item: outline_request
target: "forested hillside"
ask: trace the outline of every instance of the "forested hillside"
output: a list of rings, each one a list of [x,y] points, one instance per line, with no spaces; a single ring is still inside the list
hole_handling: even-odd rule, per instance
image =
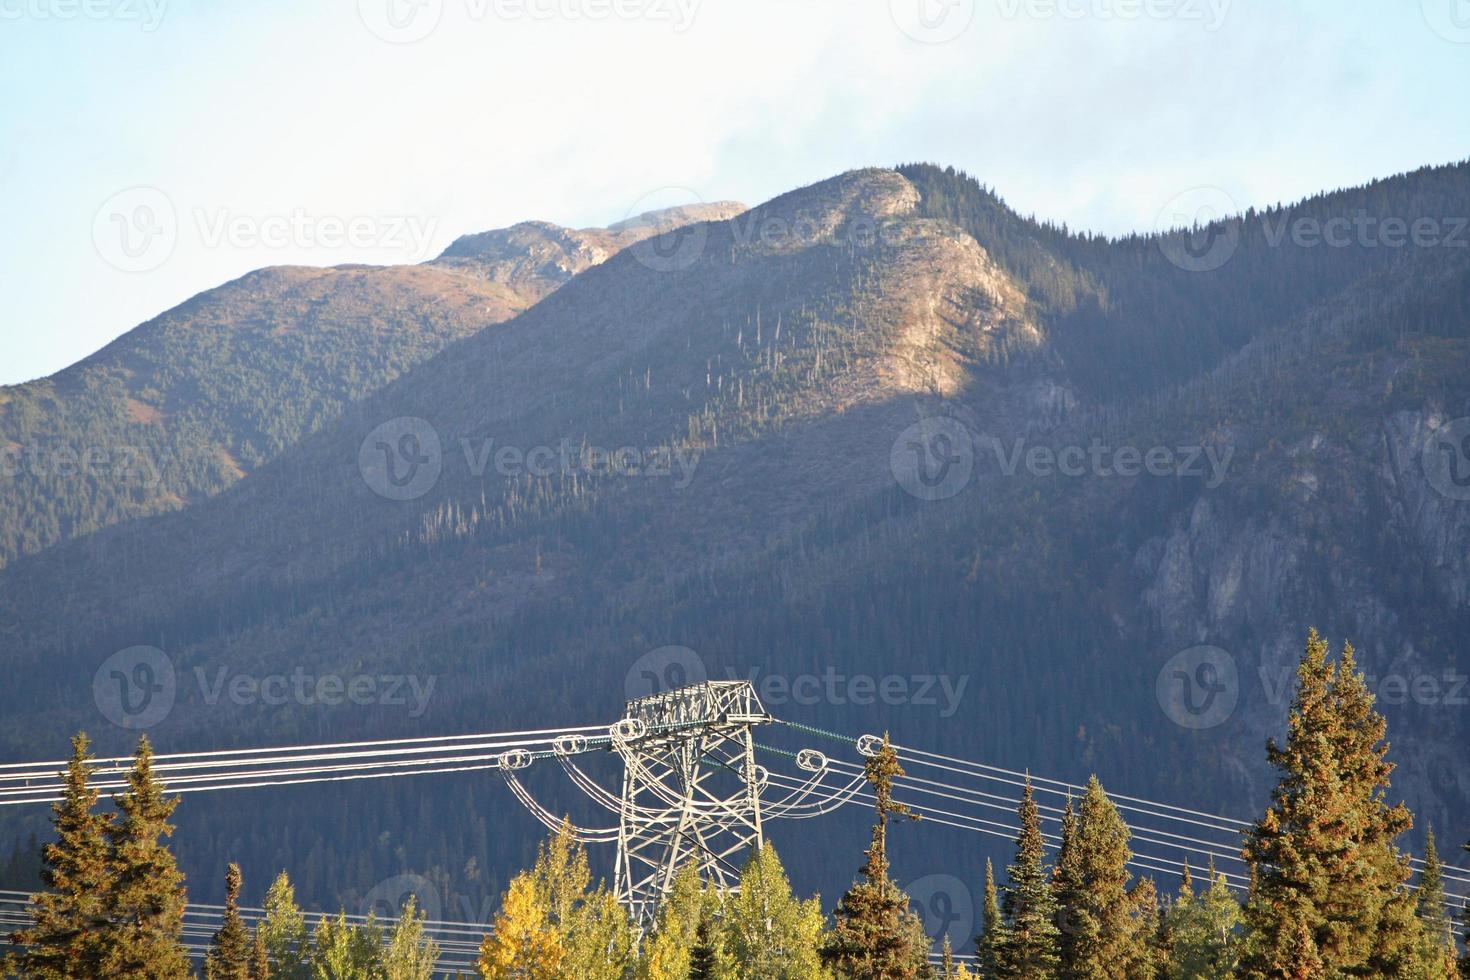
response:
[[[624,250],[582,272],[521,315],[431,356],[210,500],[53,547],[0,570],[0,639],[15,679],[0,696],[11,725],[2,751],[13,760],[54,755],[55,729],[87,728],[109,752],[132,738],[99,714],[93,680],[110,655],[140,644],[162,650],[180,679],[174,709],[149,729],[158,745],[208,747],[494,730],[614,720],[641,658],[668,645],[690,648],[709,676],[944,678],[954,704],[821,698],[767,705],[784,717],[853,734],[892,730],[906,741],[1080,782],[1095,770],[1108,786],[1198,806],[1257,812],[1270,783],[1259,745],[1281,722],[1279,673],[1294,664],[1303,621],[1355,638],[1370,675],[1441,679],[1466,672],[1465,654],[1447,641],[1470,628],[1470,509],[1423,466],[1441,425],[1470,415],[1470,258],[1447,231],[1435,245],[1298,246],[1271,231],[1283,222],[1356,215],[1447,224],[1470,211],[1470,166],[1412,173],[1191,233],[1209,243],[1235,227],[1233,253],[1216,269],[1181,268],[1174,238],[1096,239],[1024,219],[964,174],[926,166],[852,172],[726,220],[690,226],[663,251]],[[233,856],[252,869],[288,866],[304,896],[327,905],[404,871],[427,873],[472,903],[491,899],[530,857],[537,832],[499,783],[473,774],[408,785],[260,791],[247,812],[203,797],[177,848],[191,874]],[[1470,792],[1465,720],[1446,687],[1439,697],[1387,701],[1400,767],[1394,786],[1426,821],[1459,834]],[[402,707],[211,701],[200,682],[233,675],[404,675],[437,681],[420,714]],[[1210,728],[1186,728],[1158,694],[1165,665],[1199,644],[1222,649],[1236,669],[1235,708]],[[809,826],[780,841],[798,886],[834,895],[850,876],[852,857],[804,846],[832,831]],[[941,428],[968,475],[940,491],[902,467],[921,419]],[[954,860],[942,838],[912,841],[914,865],[982,879],[983,849]],[[1109,462],[1071,475],[1029,462],[1029,451],[1089,453],[1096,442]],[[1168,453],[1169,467],[1120,473],[1118,448]],[[274,822],[268,841],[254,832],[262,811]]]

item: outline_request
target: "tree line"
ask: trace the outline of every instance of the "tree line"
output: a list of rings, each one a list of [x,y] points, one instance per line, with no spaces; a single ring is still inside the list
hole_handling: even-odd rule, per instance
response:
[[[1268,742],[1267,755],[1280,776],[1268,807],[1243,837],[1242,853],[1251,870],[1243,899],[1212,866],[1198,886],[1187,862],[1176,895],[1162,896],[1152,878],[1132,878],[1129,827],[1095,776],[1065,809],[1059,845],[1050,863],[1029,779],[1019,805],[1015,856],[1001,885],[987,862],[981,930],[972,962],[959,962],[946,935],[938,952],[891,873],[887,836],[892,826],[920,819],[893,798],[893,783],[905,775],[897,752],[886,738],[864,766],[875,802],[871,837],[856,877],[828,917],[819,898],[795,895],[774,845],[751,850],[736,889],[723,894],[702,883],[693,862],[680,869],[650,928],[641,931],[602,881],[593,883],[586,852],[565,827],[542,845],[533,866],[512,879],[478,949],[477,973],[487,980],[1136,980],[1330,980],[1365,977],[1453,980],[1470,977],[1470,953],[1460,959],[1432,832],[1418,884],[1410,888],[1411,860],[1395,843],[1413,821],[1404,805],[1390,805],[1387,730],[1349,644],[1333,657],[1325,640],[1312,630],[1300,664],[1284,743]],[[114,811],[99,811],[87,737],[77,735],[53,822],[56,839],[42,849],[44,890],[31,898],[28,926],[15,933],[5,975],[40,980],[182,980],[193,975],[184,936],[185,884],[166,843],[176,803],[153,770],[152,748],[144,736]],[[273,883],[254,931],[240,914],[241,871],[234,863],[226,870],[227,902],[202,966],[208,980],[428,980],[440,955],[413,898],[390,928],[338,914],[309,930],[285,871]]]

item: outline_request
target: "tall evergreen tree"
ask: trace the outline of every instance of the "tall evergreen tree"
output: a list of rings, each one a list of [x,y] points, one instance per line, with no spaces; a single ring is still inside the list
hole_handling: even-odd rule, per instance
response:
[[[250,980],[270,980],[274,976],[270,964],[267,944],[261,928],[257,926],[254,935],[251,952],[250,973]]]
[[[165,797],[165,788],[152,769],[153,751],[147,736],[141,737],[125,791],[116,801],[120,816],[105,829],[116,874],[107,897],[107,948],[106,976],[115,980],[181,980],[192,975],[181,939],[186,896],[183,877],[164,841],[175,828],[168,822],[178,803],[178,797]]]
[[[1000,904],[991,861],[987,858],[982,915],[982,931],[976,942],[978,967],[982,977],[991,978],[999,975],[1001,955],[1006,943],[1005,924]]]
[[[865,862],[856,881],[842,897],[835,912],[836,925],[823,952],[823,960],[838,976],[864,980],[905,980],[929,975],[927,942],[915,942],[922,933],[922,925],[909,909],[907,898],[889,876],[886,837],[890,816],[910,816],[907,806],[892,801],[892,781],[905,774],[887,735],[878,749],[865,763],[865,775],[875,794],[875,821]]]
[[[1416,926],[1420,932],[1415,958],[1414,975],[1422,980],[1454,980],[1458,971],[1456,961],[1457,949],[1452,921],[1446,910],[1441,861],[1438,856],[1435,836],[1430,829],[1426,835],[1426,847],[1424,865],[1415,894]]]
[[[1131,884],[1127,863],[1133,857],[1128,845],[1131,833],[1094,775],[1089,781],[1078,809],[1070,820],[1064,820],[1064,834],[1053,879],[1062,931],[1060,976],[1069,980],[1141,980],[1154,977],[1157,965],[1152,943],[1156,932],[1157,896],[1150,880]]]
[[[287,874],[283,869],[277,876],[267,893],[264,903],[264,917],[257,927],[257,936],[266,948],[272,980],[311,980],[311,939],[304,916],[296,903],[294,889]]]
[[[238,864],[232,863],[227,867],[226,882],[226,900],[221,927],[215,934],[205,962],[205,973],[207,980],[249,980],[251,950],[250,935],[240,915],[239,900],[242,878]]]
[[[80,733],[74,737],[60,801],[52,805],[57,841],[45,846],[42,880],[48,891],[32,896],[28,912],[32,924],[13,935],[13,942],[30,947],[11,961],[19,976],[47,980],[104,975],[106,898],[111,891],[114,870],[108,854],[107,833],[112,816],[95,812],[99,794],[90,785],[91,759],[87,735]]]
[[[1409,861],[1394,842],[1412,823],[1405,807],[1386,804],[1385,793],[1393,767],[1386,759],[1385,720],[1373,710],[1373,698],[1347,643],[1336,662],[1329,658],[1328,643],[1312,629],[1297,674],[1297,689],[1289,717],[1286,744],[1268,743],[1268,758],[1281,774],[1268,810],[1249,832],[1243,853],[1253,868],[1253,886],[1245,911],[1247,933],[1240,974],[1248,980],[1287,976],[1317,959],[1328,976],[1403,975],[1412,967],[1418,937],[1411,894],[1404,886],[1410,875]],[[1303,928],[1309,933],[1310,946],[1298,934]]]
[[[1043,864],[1044,846],[1038,809],[1028,776],[1018,810],[1021,827],[1016,843],[1017,851],[1015,860],[1008,868],[1008,881],[1002,905],[1006,924],[1006,935],[1000,950],[998,975],[1016,980],[1040,980],[1054,976],[1059,964],[1057,909],[1048,874]]]
[[[706,912],[700,917],[690,955],[689,980],[720,980],[724,975],[725,960],[714,917],[709,911],[708,902],[714,900],[711,894],[706,906]]]
[[[768,843],[752,850],[741,876],[739,890],[727,898],[724,905],[723,928],[724,945],[738,974],[743,977],[759,977],[765,980],[821,980],[825,975],[821,959],[824,919],[818,897],[803,901],[792,894],[788,878],[773,846]]]

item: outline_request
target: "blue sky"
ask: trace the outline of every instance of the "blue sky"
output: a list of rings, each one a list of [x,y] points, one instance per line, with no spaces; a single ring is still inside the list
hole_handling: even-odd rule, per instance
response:
[[[1171,201],[1200,187],[1219,188],[1239,206],[1268,204],[1470,154],[1470,0],[721,0],[251,0],[0,0],[0,303],[0,384],[51,374],[188,296],[266,264],[402,263],[430,258],[458,235],[534,217],[572,225],[604,224],[660,204],[732,198],[752,203],[855,166],[929,160],[967,168],[1022,210],[1106,233],[1152,228]]]

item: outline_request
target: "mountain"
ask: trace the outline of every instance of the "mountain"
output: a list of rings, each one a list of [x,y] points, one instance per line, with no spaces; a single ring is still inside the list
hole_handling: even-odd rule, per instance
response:
[[[686,221],[737,213],[741,206],[724,203],[651,212],[611,229],[565,229],[539,221],[460,238],[435,261],[408,267],[267,268],[205,292],[124,335],[86,360],[43,380],[0,388],[0,563],[121,521],[174,510],[224,490],[308,434],[335,420],[348,402],[363,397],[456,340],[510,317],[540,300],[571,277],[626,246]]]
[[[163,650],[178,677],[177,704],[150,731],[169,748],[499,730],[610,720],[649,667],[755,678],[775,715],[853,734],[891,730],[900,741],[1077,781],[1093,770],[1121,791],[1247,816],[1264,800],[1263,738],[1281,727],[1293,661],[1309,624],[1357,644],[1392,722],[1398,791],[1439,827],[1460,827],[1470,794],[1470,770],[1448,748],[1465,744],[1462,636],[1470,622],[1470,504],[1459,491],[1454,420],[1470,417],[1470,259],[1458,215],[1470,214],[1470,164],[1424,170],[1195,228],[1113,241],[1022,218],[966,174],[925,165],[847,173],[726,218],[666,229],[589,266],[518,316],[445,346],[207,501],[59,544],[0,570],[0,639],[13,681],[0,693],[8,758],[53,754],[69,729],[86,726],[109,748],[131,738],[99,713],[93,681],[113,653],[143,643]],[[299,873],[304,891],[326,903],[405,870],[430,871],[458,892],[494,895],[501,871],[523,862],[536,827],[493,782],[471,777],[310,794],[263,791],[275,830],[265,843],[229,804],[191,797],[201,829],[179,840],[189,866],[208,869],[230,856]],[[211,697],[206,679],[300,673],[434,680],[421,713],[385,703],[336,706]],[[979,877],[984,851],[953,856],[953,840],[905,842],[907,867]],[[803,883],[842,887],[851,861],[795,869]],[[507,236],[452,247],[444,262],[502,253]],[[818,696],[797,696],[794,679],[836,677]]]

